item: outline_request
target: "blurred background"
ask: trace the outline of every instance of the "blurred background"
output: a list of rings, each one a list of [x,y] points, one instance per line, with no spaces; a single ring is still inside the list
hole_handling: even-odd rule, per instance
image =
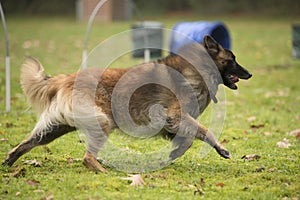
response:
[[[242,0],[244,1],[236,0],[177,0],[132,0],[132,1],[143,15],[152,15],[173,13],[188,12],[196,14],[211,15],[220,15],[229,14],[234,15],[247,14],[278,15],[300,15],[300,0]],[[92,4],[99,1],[95,0],[53,0],[49,1],[39,0],[1,0],[2,5],[7,14],[30,14],[55,15],[59,14],[64,15],[75,15],[79,4]],[[113,4],[117,4],[125,2],[130,2],[130,0],[121,1],[119,0],[112,0]]]
[[[300,128],[300,112],[299,108],[300,96],[299,78],[300,72],[300,0],[108,0],[97,14],[89,35],[88,53],[95,52],[95,67],[106,67],[104,59],[110,60],[109,67],[128,67],[145,62],[143,58],[133,58],[130,52],[118,56],[118,50],[127,45],[131,49],[136,40],[132,39],[130,32],[137,21],[153,21],[161,23],[163,27],[170,30],[179,22],[220,21],[226,25],[231,39],[231,48],[240,64],[249,70],[254,76],[248,81],[239,81],[239,90],[233,91],[226,88],[226,119],[220,139],[235,157],[230,162],[222,160],[214,153],[202,160],[199,156],[199,150],[203,144],[199,142],[195,142],[187,155],[165,169],[147,177],[149,184],[140,190],[127,188],[118,177],[124,177],[122,173],[110,170],[117,175],[94,175],[82,169],[80,157],[84,154],[84,145],[75,134],[66,135],[50,144],[47,148],[38,148],[26,155],[24,159],[35,159],[43,162],[42,168],[35,169],[28,165],[24,166],[27,174],[13,179],[9,168],[0,167],[0,199],[53,199],[93,199],[195,199],[198,191],[199,179],[204,176],[206,184],[202,187],[205,199],[246,199],[299,199],[299,162],[300,136],[291,133]],[[11,112],[6,112],[6,67],[6,55],[4,31],[0,29],[0,160],[4,160],[7,152],[30,133],[36,122],[36,114],[29,108],[19,83],[20,68],[26,56],[32,56],[38,59],[43,65],[47,74],[52,75],[73,73],[81,67],[87,27],[87,21],[99,0],[0,0],[6,19],[10,51],[11,77]],[[111,138],[121,148],[130,153],[132,149],[137,152],[152,151],[164,144],[162,138],[146,143],[128,138],[123,134],[114,133]],[[212,107],[208,107],[206,114],[202,115],[200,121],[208,127],[210,120]],[[254,162],[248,162],[240,158],[247,154],[260,155],[261,159]],[[278,141],[288,140],[292,143],[290,148],[282,149],[276,146]],[[33,186],[28,184],[28,180],[38,180],[39,185]],[[100,53],[92,50],[100,45],[105,46]],[[165,31],[163,36],[165,44],[170,41]],[[118,42],[120,38],[124,38],[125,43]],[[122,33],[129,37],[122,37]],[[49,193],[51,198],[46,198]],[[46,191],[42,193],[34,191]]]

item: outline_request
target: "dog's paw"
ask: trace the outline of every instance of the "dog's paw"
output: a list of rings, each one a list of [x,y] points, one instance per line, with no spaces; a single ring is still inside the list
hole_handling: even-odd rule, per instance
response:
[[[14,162],[11,158],[11,157],[8,156],[2,163],[3,166],[6,166],[11,167],[12,166]]]
[[[84,157],[83,162],[84,165],[91,170],[96,172],[100,172],[107,173],[108,171],[100,165],[100,164],[97,160],[91,153],[87,152]]]
[[[223,147],[218,147],[220,148],[216,148],[216,150],[220,156],[224,157],[222,158],[230,159],[232,157],[229,151]]]

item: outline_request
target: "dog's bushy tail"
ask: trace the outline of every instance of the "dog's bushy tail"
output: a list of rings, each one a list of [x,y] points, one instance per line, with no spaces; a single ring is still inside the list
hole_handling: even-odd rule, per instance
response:
[[[47,98],[48,94],[48,82],[49,76],[45,75],[44,73],[44,69],[38,60],[35,59],[30,57],[26,59],[24,63],[22,64],[20,81],[21,85],[23,91],[26,96],[29,103],[32,106],[39,112],[49,103]]]

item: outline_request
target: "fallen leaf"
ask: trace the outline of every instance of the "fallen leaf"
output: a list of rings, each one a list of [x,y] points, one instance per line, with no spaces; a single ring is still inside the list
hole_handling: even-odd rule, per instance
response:
[[[289,199],[294,200],[300,200],[296,197],[288,198],[289,197],[285,197],[281,199],[284,200],[291,200]]]
[[[225,139],[220,142],[221,144],[225,144],[229,142],[229,140]]]
[[[26,184],[34,186],[37,185],[41,184],[40,183],[39,181],[33,179],[31,180],[26,180]]]
[[[300,139],[300,133],[298,133],[296,137],[297,140]]]
[[[300,134],[300,129],[295,129],[297,130],[294,130],[290,132],[289,133],[290,136],[296,136]]]
[[[32,192],[37,193],[45,193],[45,191],[43,190],[41,190],[37,189],[39,190],[35,190]]]
[[[267,136],[271,136],[273,134],[270,132],[264,132],[264,135]]]
[[[12,176],[16,178],[20,177],[21,176],[25,176],[25,168],[20,168],[22,169],[18,169],[12,173]]]
[[[252,124],[250,127],[254,129],[257,129],[262,128],[266,125],[262,124]]]
[[[252,117],[248,117],[247,120],[248,122],[252,122],[256,120],[256,117],[254,116],[250,116]]]
[[[144,185],[144,181],[141,176],[140,174],[137,174],[133,175],[127,175],[130,177],[122,178],[120,179],[125,180],[131,181],[133,182],[129,185],[134,186],[140,186]]]
[[[221,183],[217,183],[216,186],[219,187],[223,188],[225,185],[224,183],[220,182]]]
[[[33,160],[27,160],[23,162],[24,164],[31,165],[35,167],[41,167],[42,163],[41,165],[41,162],[39,162],[35,159]]]
[[[277,142],[277,146],[280,148],[290,148],[288,147],[292,146],[287,138],[285,138],[281,141]]]
[[[50,200],[54,198],[54,196],[51,192],[46,198],[46,200]]]
[[[21,193],[22,192],[16,192],[16,196],[19,196]]]
[[[13,127],[13,123],[11,123],[7,122],[5,125],[6,128],[10,128]]]
[[[67,158],[67,160],[68,164],[74,163],[73,162],[73,158]]]
[[[256,159],[257,160],[261,158],[261,156],[254,154],[248,154],[250,155],[245,155],[240,159],[249,160],[250,161]]]
[[[204,179],[205,178],[201,177],[200,181],[200,185],[202,188],[205,184]]]
[[[277,170],[275,168],[271,168],[267,171],[271,172],[275,172]]]
[[[1,142],[5,142],[9,140],[6,138],[1,138],[0,140]]]
[[[261,172],[265,170],[265,168],[263,167],[259,167],[261,168],[258,168],[254,171],[258,172]]]
[[[201,190],[202,189],[198,188],[198,187],[195,183],[194,185],[196,189],[194,192],[194,196],[198,193],[200,196],[204,194]]]
[[[243,138],[241,137],[232,137],[233,140],[241,140]]]

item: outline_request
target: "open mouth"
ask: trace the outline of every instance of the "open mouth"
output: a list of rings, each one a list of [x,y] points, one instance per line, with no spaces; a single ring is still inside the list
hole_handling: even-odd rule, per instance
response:
[[[228,78],[234,83],[238,82],[239,81],[239,77],[235,75],[229,75]]]

